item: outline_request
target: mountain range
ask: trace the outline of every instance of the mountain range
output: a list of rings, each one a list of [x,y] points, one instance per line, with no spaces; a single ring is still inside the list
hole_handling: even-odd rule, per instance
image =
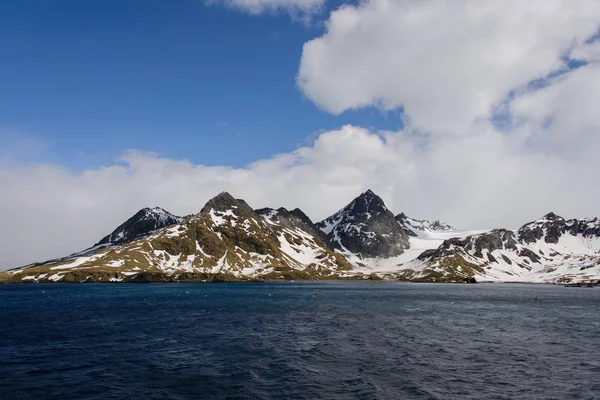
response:
[[[367,190],[326,220],[315,223],[300,209],[271,208],[253,209],[244,201],[224,192],[209,200],[199,213],[184,217],[176,216],[161,208],[146,208],[141,210],[91,247],[66,257],[33,264],[7,271],[8,280],[12,282],[193,282],[322,279],[382,279],[433,282],[497,281],[559,283],[600,279],[600,219],[566,219],[551,213],[516,230],[500,229],[481,231],[460,231],[443,222],[413,219],[402,213],[394,215],[373,191]]]

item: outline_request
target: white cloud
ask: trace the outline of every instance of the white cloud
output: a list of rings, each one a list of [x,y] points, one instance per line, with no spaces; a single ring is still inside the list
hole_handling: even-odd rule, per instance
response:
[[[331,13],[324,35],[305,44],[296,82],[305,95],[325,110],[337,114],[349,109],[376,106],[387,110],[404,107],[413,126],[434,134],[467,132],[475,119],[489,119],[492,107],[506,97],[510,91],[563,66],[560,56],[582,43],[599,29],[600,3],[596,0],[420,0],[366,0],[355,6],[344,6]]]
[[[577,141],[581,135],[600,135],[600,118],[599,114],[600,94],[600,64],[592,63],[566,74],[552,84],[543,89],[526,93],[518,97],[510,106],[511,113],[518,119],[524,122],[529,132],[533,135],[532,140],[535,142],[544,141],[564,143]]]
[[[327,0],[206,0],[207,4],[221,5],[247,12],[251,14],[260,14],[266,12],[271,12],[282,11],[287,12],[293,15],[309,15],[320,10],[326,1]]]
[[[404,107],[410,121],[402,132],[375,132],[351,126],[320,134],[312,145],[252,163],[245,168],[208,167],[134,151],[128,152],[112,166],[75,173],[56,165],[15,163],[14,150],[0,165],[0,268],[67,254],[93,244],[142,207],[158,205],[180,215],[198,212],[208,199],[224,189],[247,200],[253,207],[300,207],[314,220],[325,218],[368,187],[380,194],[395,213],[404,212],[418,218],[441,219],[462,228],[516,227],[551,210],[568,217],[592,217],[598,214],[597,158],[600,153],[600,119],[595,106],[600,103],[600,72],[598,42],[584,42],[599,28],[600,4],[597,0],[453,0],[369,0],[354,6],[345,6],[332,13],[324,36],[305,44],[297,84],[311,100],[330,112],[375,105],[388,109]],[[534,90],[526,84],[566,66],[560,56],[570,52],[572,58],[588,61],[587,65],[549,80],[546,86]],[[490,121],[492,107],[504,101],[511,89],[518,94],[506,104],[507,119],[514,121],[511,129],[497,130]],[[283,2],[258,2],[245,8],[250,12],[278,9]]]
[[[344,205],[364,189],[371,188],[381,195],[392,210],[423,218],[441,218],[462,228],[515,227],[551,210],[571,216],[591,216],[596,212],[600,189],[595,183],[596,157],[582,158],[573,163],[557,155],[523,152],[520,139],[498,133],[489,124],[480,124],[475,133],[456,137],[439,137],[427,141],[411,132],[374,132],[351,126],[321,134],[312,146],[302,147],[293,152],[258,161],[245,168],[208,167],[133,151],[127,152],[117,164],[75,174],[55,165],[20,165],[0,167],[0,217],[1,269],[68,254],[93,244],[142,207],[158,205],[180,215],[198,212],[209,198],[224,190],[245,199],[255,208],[269,206],[301,207],[313,220],[320,220]]]
[[[600,37],[592,42],[579,47],[575,48],[571,54],[572,58],[580,60],[586,60],[597,63],[600,62]]]

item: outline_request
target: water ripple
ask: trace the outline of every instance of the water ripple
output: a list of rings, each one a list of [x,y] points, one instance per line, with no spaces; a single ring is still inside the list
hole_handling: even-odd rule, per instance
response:
[[[600,305],[600,290],[583,290],[541,285],[424,285],[385,283],[309,283],[182,285],[0,285],[0,399],[181,399],[198,398],[231,399],[541,399],[600,399],[600,347],[600,321],[596,318]]]

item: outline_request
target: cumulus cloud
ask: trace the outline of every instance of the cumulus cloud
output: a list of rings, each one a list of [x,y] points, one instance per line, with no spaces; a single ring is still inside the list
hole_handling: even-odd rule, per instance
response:
[[[535,141],[568,142],[576,141],[583,135],[598,135],[600,131],[600,119],[598,109],[600,102],[600,63],[590,63],[563,76],[555,82],[540,90],[527,92],[515,99],[510,106],[511,114],[525,125]]]
[[[266,12],[271,12],[282,11],[287,12],[293,15],[309,15],[320,10],[326,1],[327,0],[206,0],[207,4],[221,5],[247,12],[251,14],[260,14]]]
[[[600,102],[600,41],[587,40],[598,31],[600,4],[597,0],[490,0],[365,0],[354,6],[344,6],[331,13],[324,35],[304,45],[297,83],[307,97],[329,112],[340,113],[348,109],[377,106],[387,110],[403,108],[406,122],[401,132],[376,131],[348,125],[338,130],[321,133],[311,145],[255,162],[244,168],[209,167],[131,150],[110,166],[73,173],[61,166],[14,162],[14,151],[0,163],[0,244],[0,269],[67,254],[93,244],[143,206],[161,206],[179,215],[198,212],[209,198],[224,190],[247,200],[254,207],[300,207],[315,221],[325,218],[368,187],[379,193],[394,212],[403,212],[418,218],[441,219],[460,228],[516,227],[552,210],[566,217],[598,216],[597,156],[600,152],[600,117],[595,109]],[[256,1],[247,11],[277,10],[283,2]],[[502,110],[506,127],[498,128],[498,104]],[[570,70],[571,60],[577,59],[579,68]]]
[[[297,79],[298,85],[305,95],[323,109],[336,114],[351,109],[374,106],[387,110],[403,107],[413,126],[432,134],[467,132],[474,120],[490,118],[492,108],[513,90],[565,66],[562,56],[581,45],[599,29],[600,3],[596,0],[493,0],[489,1],[473,0],[366,0],[355,6],[346,5],[331,13],[324,35],[305,44]]]
[[[409,130],[401,132],[372,132],[352,125],[321,134],[312,145],[256,162],[243,168],[197,166],[187,161],[162,158],[158,155],[129,151],[111,166],[75,173],[55,165],[20,165],[0,167],[0,185],[3,189],[0,205],[2,255],[0,267],[7,268],[66,254],[90,246],[143,206],[161,206],[176,214],[183,215],[198,212],[209,198],[224,190],[245,199],[254,207],[301,207],[313,220],[319,220],[333,213],[362,191],[370,188],[378,192],[395,213],[403,212],[419,218],[440,218],[461,228],[515,227],[552,209],[567,216],[589,216],[596,212],[600,189],[594,184],[595,158],[591,157],[568,163],[562,156],[521,151],[523,142],[499,133],[490,124],[480,124],[475,133],[455,138],[441,137],[426,141]]]

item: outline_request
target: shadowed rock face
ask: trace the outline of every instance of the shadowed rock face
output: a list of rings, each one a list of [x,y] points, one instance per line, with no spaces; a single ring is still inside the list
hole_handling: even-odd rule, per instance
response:
[[[408,235],[396,221],[394,216],[387,208],[382,199],[369,189],[356,198],[344,208],[320,223],[316,226],[326,234],[329,245],[334,249],[347,250],[362,257],[382,257],[387,258],[402,254],[409,246]]]
[[[233,210],[237,214],[245,216],[257,218],[258,216],[254,210],[242,199],[236,199],[227,192],[223,192],[208,201],[202,209],[200,213],[208,213],[211,209],[218,212],[225,212],[229,210]]]
[[[481,235],[473,240],[471,246],[467,246],[468,251],[475,249],[474,255],[477,257],[482,257],[483,249],[487,249],[490,252],[497,249],[516,250],[516,241],[514,232],[502,229],[497,229]]]
[[[516,250],[516,241],[514,232],[506,229],[496,229],[485,233],[462,238],[453,238],[446,240],[436,249],[428,250],[420,254],[417,259],[424,260],[431,258],[437,258],[454,255],[456,250],[461,250],[470,253],[479,258],[483,257],[483,250],[486,249],[490,252],[497,250]]]
[[[412,229],[408,223],[408,218],[403,212],[395,217],[396,221],[400,224],[404,232],[409,236],[415,237],[418,236],[416,232]]]
[[[543,236],[546,243],[557,243],[565,228],[565,220],[561,217],[553,213],[550,213],[538,220],[527,224],[523,226],[518,230],[520,241],[527,243],[533,243],[543,238]]]
[[[145,208],[141,210],[117,228],[110,234],[101,239],[96,245],[122,244],[131,242],[140,238],[144,237],[161,228],[181,222],[183,218],[174,215],[161,208],[158,207],[154,208]]]
[[[596,218],[590,220],[586,219],[580,220],[574,219],[566,220],[552,212],[533,222],[523,225],[518,231],[520,241],[524,243],[533,243],[543,238],[546,243],[550,243],[557,244],[563,234],[568,233],[572,235],[577,235],[581,234],[585,237],[596,237],[600,236],[600,221]]]

